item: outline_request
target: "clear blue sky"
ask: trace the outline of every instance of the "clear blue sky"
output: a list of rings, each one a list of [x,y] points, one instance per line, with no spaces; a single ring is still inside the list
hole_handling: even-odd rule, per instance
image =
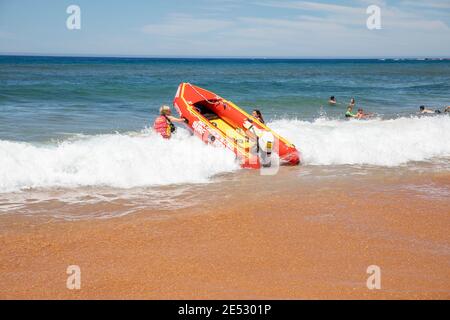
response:
[[[139,0],[134,1],[110,0],[0,0],[0,53],[76,55],[141,56],[238,56],[261,57],[368,57],[391,56],[440,56],[450,57],[450,0],[371,0],[319,1],[271,0],[254,1],[228,0],[169,0],[165,1]],[[370,31],[366,27],[366,9],[371,3],[381,6],[382,29]],[[81,30],[70,31],[66,28],[67,8],[71,3],[81,7]]]

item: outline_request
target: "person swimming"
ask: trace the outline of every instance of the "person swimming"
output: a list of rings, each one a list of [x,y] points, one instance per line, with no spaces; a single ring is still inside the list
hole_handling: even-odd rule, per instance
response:
[[[420,114],[434,114],[437,112],[435,111],[434,111],[430,109],[429,109],[422,105],[423,106],[420,106],[419,110]]]
[[[356,106],[356,103],[355,98],[351,98],[349,105],[349,106],[354,107]]]
[[[252,116],[256,119],[263,124],[265,124],[265,122],[263,118],[262,114],[259,109],[254,109],[252,113]]]
[[[164,139],[170,139],[172,135],[176,130],[174,123],[181,123],[187,121],[183,118],[176,118],[171,115],[172,114],[171,110],[169,106],[163,105],[159,111],[160,115],[155,120],[153,127],[155,131],[161,135]]]
[[[356,118],[357,116],[357,114],[353,113],[353,106],[349,105],[345,114],[345,117],[348,118]]]
[[[336,105],[337,103],[337,101],[335,97],[336,96],[332,96],[329,98],[329,102],[328,100],[329,105]]]
[[[450,106],[448,106],[444,109],[444,113],[450,113]]]
[[[374,114],[372,113],[365,113],[363,109],[361,108],[359,108],[357,114],[356,113],[356,118],[361,119],[366,119],[372,116]]]

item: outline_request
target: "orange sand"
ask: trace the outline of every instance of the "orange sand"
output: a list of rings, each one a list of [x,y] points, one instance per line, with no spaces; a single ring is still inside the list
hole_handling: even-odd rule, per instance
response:
[[[245,180],[224,195],[203,194],[204,201],[195,207],[178,210],[175,214],[144,210],[124,217],[101,220],[68,221],[20,216],[12,214],[0,216],[0,299],[30,298],[69,299],[143,298],[148,299],[390,299],[450,299],[450,199],[426,199],[412,192],[390,192],[383,189],[386,182],[380,178],[367,182],[362,186],[349,180],[313,185],[293,185],[293,181],[275,183],[274,189],[259,187],[247,194]],[[66,267],[73,264],[81,266],[81,291],[71,291],[66,288]],[[366,286],[368,265],[380,265],[382,274],[382,289],[370,291]],[[444,187],[450,186],[450,175],[415,177],[413,183],[424,184],[431,182]],[[99,209],[108,211],[108,204]]]

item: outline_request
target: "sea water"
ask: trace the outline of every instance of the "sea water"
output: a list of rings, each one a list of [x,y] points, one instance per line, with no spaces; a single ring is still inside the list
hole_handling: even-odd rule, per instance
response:
[[[310,166],[375,166],[381,168],[401,167],[432,163],[434,169],[448,171],[450,152],[450,116],[444,114],[432,116],[418,116],[419,105],[441,110],[450,103],[450,61],[386,60],[304,60],[236,59],[169,59],[0,56],[0,192],[5,197],[10,192],[56,188],[101,187],[123,189],[211,182],[217,175],[239,171],[239,166],[230,152],[205,145],[181,126],[173,139],[165,142],[150,129],[162,103],[170,105],[180,82],[189,82],[212,91],[250,112],[255,108],[260,109],[270,127],[293,142],[302,154],[304,168]],[[373,119],[365,121],[346,120],[343,115],[352,96],[356,99],[356,107],[375,114]],[[338,105],[330,107],[327,102],[331,95],[337,97]]]

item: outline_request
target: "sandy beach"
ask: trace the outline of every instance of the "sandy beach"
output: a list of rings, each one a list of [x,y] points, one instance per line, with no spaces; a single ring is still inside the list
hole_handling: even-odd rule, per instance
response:
[[[189,308],[187,303],[169,303],[179,316],[265,316],[279,318],[280,309],[260,309],[275,300],[450,300],[450,0],[416,1],[292,1],[143,1],[123,2],[81,1],[70,3],[42,0],[35,11],[24,1],[3,0],[0,9],[0,300],[155,300],[160,308],[165,300],[264,300],[255,310],[232,306],[224,314],[207,307]]]
[[[436,190],[449,191],[450,175],[446,173],[411,174],[407,175],[374,174],[353,178],[317,179],[318,172],[312,172],[300,181],[296,175],[302,170],[283,168],[277,176],[265,177],[249,172],[240,173],[238,178],[192,190],[191,198],[203,197],[195,206],[170,210],[141,209],[127,216],[105,219],[78,219],[71,221],[43,216],[25,216],[13,211],[0,217],[0,263],[1,299],[111,299],[403,299],[450,299],[450,240],[448,232],[450,225],[450,201]],[[68,290],[66,268],[70,265],[79,265],[81,270],[81,290]],[[368,275],[366,270],[371,264],[381,267],[381,290],[369,290],[366,285]],[[91,209],[100,211],[117,210],[104,202]],[[52,203],[46,203],[48,210],[52,211]],[[71,210],[81,210],[74,205]]]

